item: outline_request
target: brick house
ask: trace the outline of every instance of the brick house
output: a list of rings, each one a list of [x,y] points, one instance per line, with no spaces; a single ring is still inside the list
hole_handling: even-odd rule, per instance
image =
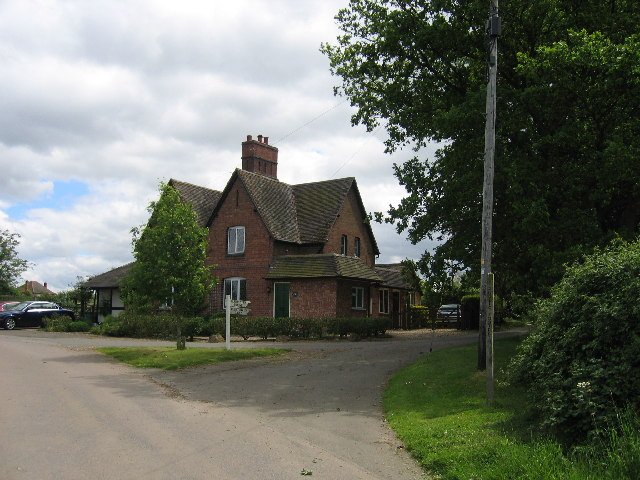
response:
[[[242,169],[236,169],[221,192],[171,179],[169,184],[176,188],[184,202],[191,204],[200,225],[209,229],[208,264],[219,281],[209,296],[210,313],[221,311],[226,293],[234,299],[250,300],[251,316],[273,317],[400,316],[406,313],[408,305],[420,303],[420,295],[401,274],[398,265],[376,267],[375,259],[380,253],[356,183],[353,177],[302,184],[290,185],[278,180],[278,149],[268,144],[268,137],[258,136],[257,141],[249,135],[242,145]]]
[[[39,282],[35,281],[26,281],[23,285],[19,287],[19,290],[25,293],[31,294],[33,296],[37,298],[43,295],[53,295],[54,293],[48,287],[47,282],[44,282],[44,284],[40,284]]]

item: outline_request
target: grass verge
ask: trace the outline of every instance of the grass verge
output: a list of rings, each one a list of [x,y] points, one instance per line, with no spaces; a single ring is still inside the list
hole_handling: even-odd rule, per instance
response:
[[[96,349],[102,353],[108,355],[120,361],[139,368],[154,368],[166,370],[173,370],[187,367],[224,362],[250,359],[260,357],[279,355],[291,351],[287,349],[259,348],[251,348],[228,350],[224,349],[196,348],[189,348],[185,350],[178,350],[174,347],[156,347],[124,348],[107,347]]]
[[[591,480],[639,478],[632,473],[640,461],[640,435],[637,428],[639,423],[637,415],[622,422],[623,434],[626,426],[629,431],[621,443],[618,434],[607,435],[597,443],[566,453],[560,444],[536,432],[531,421],[525,392],[504,383],[503,370],[520,340],[516,338],[495,342],[496,382],[494,406],[486,406],[486,382],[484,373],[476,371],[477,346],[473,345],[435,352],[399,372],[392,378],[383,398],[387,420],[405,446],[424,468],[436,478],[455,480]],[[623,466],[617,467],[615,462],[621,462]]]

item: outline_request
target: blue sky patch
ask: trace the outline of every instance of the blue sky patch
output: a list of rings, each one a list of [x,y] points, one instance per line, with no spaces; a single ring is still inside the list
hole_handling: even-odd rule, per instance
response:
[[[35,209],[46,208],[58,211],[69,209],[75,204],[79,197],[86,195],[90,191],[86,183],[75,180],[65,182],[53,181],[54,187],[53,192],[42,195],[38,198],[30,202],[17,204],[7,209],[6,212],[13,220],[20,220],[25,218],[28,211]]]

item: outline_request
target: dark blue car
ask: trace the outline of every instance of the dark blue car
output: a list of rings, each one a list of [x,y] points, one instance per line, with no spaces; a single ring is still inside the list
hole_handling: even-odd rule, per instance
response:
[[[0,311],[0,323],[4,329],[11,330],[17,327],[39,327],[44,326],[44,319],[57,315],[61,315],[70,316],[73,320],[75,316],[72,310],[65,309],[54,303],[45,301],[26,301],[14,306],[10,311]]]

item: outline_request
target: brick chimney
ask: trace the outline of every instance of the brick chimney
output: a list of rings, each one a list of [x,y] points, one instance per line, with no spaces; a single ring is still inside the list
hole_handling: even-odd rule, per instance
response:
[[[258,173],[272,178],[277,179],[277,164],[278,148],[268,145],[268,138],[258,134],[258,140],[253,140],[251,135],[247,135],[247,140],[242,143],[242,169],[249,172]]]

